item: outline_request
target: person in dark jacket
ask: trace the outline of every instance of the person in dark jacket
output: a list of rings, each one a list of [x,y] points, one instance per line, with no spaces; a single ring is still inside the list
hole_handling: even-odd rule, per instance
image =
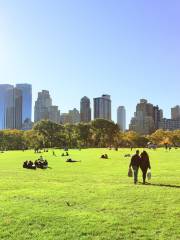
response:
[[[133,155],[131,159],[131,161],[129,167],[130,168],[132,167],[134,174],[134,184],[136,184],[138,180],[138,170],[140,165],[140,161],[139,150],[138,151],[137,149],[136,154]]]
[[[146,178],[147,170],[150,169],[151,169],[149,158],[148,153],[145,151],[143,151],[140,156],[140,167],[142,171],[143,175],[142,174],[143,180],[143,184],[147,183],[146,182]]]

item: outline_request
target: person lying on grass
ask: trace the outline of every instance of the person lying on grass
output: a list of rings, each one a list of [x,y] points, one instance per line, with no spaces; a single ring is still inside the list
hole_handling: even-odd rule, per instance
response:
[[[69,159],[67,159],[66,162],[72,162],[70,163],[77,162],[81,162],[81,161]]]

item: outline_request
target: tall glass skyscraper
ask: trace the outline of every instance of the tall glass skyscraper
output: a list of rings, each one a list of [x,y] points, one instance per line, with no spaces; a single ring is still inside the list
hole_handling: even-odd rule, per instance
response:
[[[6,103],[7,95],[8,91],[13,89],[13,86],[8,84],[0,84],[0,129],[5,129],[6,127]]]
[[[0,129],[21,129],[23,124],[25,120],[29,119],[30,122],[31,120],[32,108],[32,86],[29,84],[17,84],[15,88],[13,85],[5,84],[0,84]]]
[[[5,106],[6,110],[6,129],[21,129],[22,127],[22,92],[20,89],[16,88],[11,88],[13,89],[9,89],[6,94]]]
[[[97,118],[105,119],[111,121],[111,102],[110,95],[104,94],[103,93],[102,97],[94,98],[94,119],[99,119]]]
[[[16,88],[20,90],[21,90],[22,94],[22,123],[24,123],[27,119],[31,121],[32,117],[32,85],[30,84],[16,84]]]
[[[117,110],[117,123],[120,128],[123,132],[126,130],[126,111],[124,106],[119,106]]]
[[[81,99],[80,104],[80,118],[81,122],[90,122],[91,120],[91,110],[90,103],[90,99],[85,96]]]

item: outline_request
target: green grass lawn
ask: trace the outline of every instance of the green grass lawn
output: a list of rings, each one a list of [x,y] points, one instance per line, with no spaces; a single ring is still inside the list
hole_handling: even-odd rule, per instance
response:
[[[0,239],[7,240],[15,239],[20,240],[32,239],[49,240],[109,240],[117,240],[126,239],[139,240],[143,239],[148,240],[176,240],[180,239],[180,149],[176,150],[172,149],[170,152],[163,149],[153,150],[148,150],[150,157],[152,169],[152,178],[150,182],[152,185],[133,184],[133,179],[126,177],[130,158],[125,158],[124,154],[132,152],[128,149],[122,149],[118,151],[103,149],[89,149],[85,150],[69,150],[70,157],[82,161],[75,163],[65,163],[66,157],[60,157],[63,151],[55,150],[57,157],[53,156],[51,151],[42,155],[48,160],[49,166],[53,169],[41,170],[43,169],[33,170],[22,169],[22,164],[24,160],[36,160],[40,154],[36,154],[32,151],[15,151],[0,153]],[[107,153],[111,159],[106,160],[100,159],[100,154]],[[139,181],[142,182],[141,172],[139,172]]]

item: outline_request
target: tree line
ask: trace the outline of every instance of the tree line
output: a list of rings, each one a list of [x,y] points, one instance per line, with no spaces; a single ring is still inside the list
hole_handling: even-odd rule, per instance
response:
[[[172,131],[164,131],[160,129],[150,135],[142,136],[135,132],[131,131],[123,132],[119,129],[118,125],[113,122],[102,119],[97,119],[88,123],[80,123],[75,125],[69,124],[63,125],[54,123],[48,120],[43,120],[38,122],[34,125],[32,130],[25,131],[17,130],[0,130],[0,146],[1,150],[14,150],[31,149],[54,148],[63,148],[65,147],[72,148],[105,147],[146,147],[148,143],[155,144],[159,146],[167,145],[176,146],[180,146],[180,130]]]

